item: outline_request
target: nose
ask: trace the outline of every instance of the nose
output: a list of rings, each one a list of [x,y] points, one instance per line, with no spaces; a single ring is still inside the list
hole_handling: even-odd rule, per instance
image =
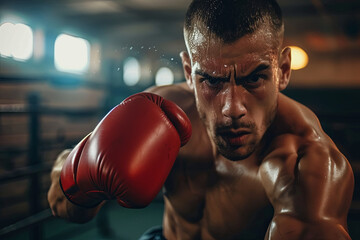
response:
[[[245,93],[241,86],[242,85],[231,84],[228,89],[224,92],[224,101],[222,109],[222,113],[224,117],[230,118],[234,120],[238,119],[244,116],[247,112],[244,102]]]

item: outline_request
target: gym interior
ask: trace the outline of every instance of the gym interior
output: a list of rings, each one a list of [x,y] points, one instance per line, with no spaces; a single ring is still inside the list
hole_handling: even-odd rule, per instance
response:
[[[190,0],[177,1],[157,0],[52,0],[48,1],[0,0],[0,239],[120,239],[127,240],[138,239],[146,229],[162,223],[163,203],[161,192],[149,206],[143,209],[128,209],[120,206],[114,201],[107,202],[94,219],[86,224],[71,223],[52,216],[46,195],[50,185],[50,172],[57,156],[64,149],[71,148],[92,130],[107,112],[127,97],[155,85],[159,86],[185,81],[179,53],[186,49],[183,36],[183,23],[186,10]],[[360,2],[356,0],[301,0],[295,1],[277,0],[283,11],[285,26],[284,46],[291,46],[293,51],[293,64],[290,84],[283,93],[304,104],[317,114],[323,128],[350,162],[355,176],[355,188],[348,218],[349,234],[354,239],[360,239],[360,107]]]

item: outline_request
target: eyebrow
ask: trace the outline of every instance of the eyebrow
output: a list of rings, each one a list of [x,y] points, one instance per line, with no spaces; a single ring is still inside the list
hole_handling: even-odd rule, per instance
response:
[[[230,79],[230,76],[222,77],[218,77],[212,76],[205,72],[199,69],[196,69],[195,72],[196,75],[199,75],[207,79],[212,80],[226,81]]]
[[[248,76],[252,75],[263,70],[265,70],[269,68],[271,66],[267,64],[261,64],[255,68]]]
[[[226,81],[230,79],[230,75],[225,77],[218,77],[212,76],[209,74],[200,69],[196,69],[195,72],[196,75],[199,75],[203,77],[204,78],[211,80]],[[258,66],[249,74],[246,76],[250,76],[257,73],[258,72],[268,69],[271,66],[267,64],[261,64]],[[236,76],[236,71],[235,74]]]

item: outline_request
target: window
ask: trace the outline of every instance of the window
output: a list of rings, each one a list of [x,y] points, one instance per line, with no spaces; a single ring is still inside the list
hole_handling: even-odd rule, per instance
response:
[[[33,33],[32,29],[28,26],[24,24],[20,23],[15,24],[7,22],[0,25],[0,53],[1,57],[5,57],[12,58],[18,61],[25,61],[31,58],[33,54]]]
[[[174,81],[174,75],[172,71],[168,68],[166,67],[162,67],[157,71],[155,79],[155,84],[158,86],[172,84]]]
[[[128,57],[130,58],[125,59],[123,67],[124,68],[123,73],[123,77],[124,83],[128,86],[133,86],[137,84],[139,82],[140,78],[140,65],[137,59],[133,57]]]
[[[90,45],[88,41],[84,39],[77,37],[71,36],[66,34],[62,34],[57,37],[55,42],[54,53],[54,58],[55,66],[59,71],[75,73],[79,74],[83,73],[88,70],[89,66],[90,58]]]

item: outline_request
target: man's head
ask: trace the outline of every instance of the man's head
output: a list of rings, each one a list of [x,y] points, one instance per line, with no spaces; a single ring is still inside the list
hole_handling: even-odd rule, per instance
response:
[[[220,39],[225,43],[231,43],[243,36],[253,33],[260,27],[265,24],[275,33],[282,35],[283,31],[283,23],[281,9],[275,0],[202,0],[194,0],[190,5],[186,14],[184,27],[186,36],[192,38],[194,34],[196,35],[199,27],[205,27],[204,32],[211,33]]]
[[[216,146],[219,153],[232,160],[244,159],[253,153],[276,115],[278,92],[286,87],[290,76],[290,48],[281,51],[283,36],[283,23],[280,8],[274,0],[194,0],[190,5],[186,15],[184,30],[184,35],[188,53],[184,52],[181,55],[186,79],[189,86],[194,91],[198,113],[206,126],[211,139]]]

